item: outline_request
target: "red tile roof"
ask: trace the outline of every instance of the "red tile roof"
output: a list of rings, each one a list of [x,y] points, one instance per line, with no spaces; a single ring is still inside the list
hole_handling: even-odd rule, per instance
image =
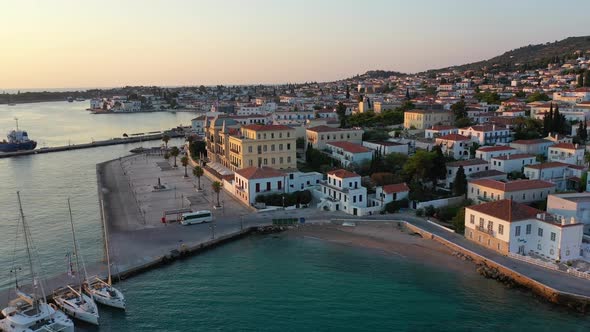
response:
[[[330,142],[326,144],[331,145],[342,149],[345,151],[352,153],[362,153],[371,152],[372,150],[361,145],[345,141],[339,141],[335,142]]]
[[[458,129],[457,127],[448,125],[435,125],[430,128],[426,130],[447,130]]]
[[[319,133],[320,132],[338,132],[344,130],[340,128],[336,128],[323,125],[319,125],[319,126],[312,127],[307,129],[307,130]]]
[[[504,182],[496,180],[490,179],[480,179],[476,180],[469,181],[470,184],[478,185],[505,192],[512,192],[517,191],[537,189],[548,188],[554,188],[555,184],[546,181],[540,180],[516,180],[508,182]]]
[[[458,141],[462,141],[469,140],[471,139],[467,137],[459,134],[449,134],[436,138],[438,140],[443,140]]]
[[[527,145],[538,144],[549,143],[550,141],[543,139],[531,139],[527,140],[517,140],[512,142],[512,144],[522,144]]]
[[[282,125],[270,125],[252,124],[248,124],[250,125],[245,125],[240,128],[245,129],[247,129],[257,131],[270,131],[289,130],[293,130],[294,128],[288,126]]]
[[[329,175],[333,175],[339,178],[345,178],[356,177],[360,177],[360,175],[350,171],[342,169],[337,169],[339,170],[333,170],[328,172],[327,174]]]
[[[530,219],[536,219],[537,214],[544,212],[529,206],[509,200],[505,199],[504,200],[500,200],[467,207],[467,209],[488,215],[508,222]]]
[[[449,167],[470,166],[477,165],[487,165],[490,163],[482,159],[470,159],[468,160],[463,160],[446,163],[446,166]]]
[[[270,167],[247,167],[234,172],[247,179],[259,179],[285,176],[285,173]]]
[[[409,190],[409,188],[406,183],[401,183],[397,184],[392,184],[383,186],[383,191],[387,194],[403,192],[408,192]]]
[[[531,165],[529,165],[525,166],[525,167],[533,169],[545,169],[549,168],[566,167],[569,165],[564,163],[558,162],[546,162],[546,163]]]
[[[524,159],[527,158],[534,158],[537,156],[530,154],[521,153],[521,154],[504,155],[502,156],[493,157],[490,159],[503,160]]]
[[[477,149],[477,151],[485,152],[504,151],[508,151],[515,150],[517,149],[507,146],[485,146]]]

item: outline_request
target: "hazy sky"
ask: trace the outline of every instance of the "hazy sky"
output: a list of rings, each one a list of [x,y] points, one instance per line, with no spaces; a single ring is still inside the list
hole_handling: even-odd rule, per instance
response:
[[[358,1],[336,0],[216,0],[212,1],[150,0],[0,0],[0,88],[82,87],[134,85],[166,85],[274,83],[335,80],[373,69],[385,69],[409,72],[481,60],[527,44],[558,40],[570,36],[590,35],[590,0],[546,0],[372,0]]]

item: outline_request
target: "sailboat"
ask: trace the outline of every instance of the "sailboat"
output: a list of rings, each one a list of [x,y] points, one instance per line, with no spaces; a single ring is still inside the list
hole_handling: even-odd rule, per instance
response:
[[[53,298],[57,305],[68,315],[91,324],[98,325],[99,314],[96,304],[93,299],[82,292],[82,281],[80,277],[81,272],[79,258],[78,248],[71,209],[70,201],[68,198],[68,204],[74,248],[74,253],[76,264],[76,270],[74,271],[70,262],[68,265],[68,274],[77,276],[79,288],[77,289],[69,285],[58,289],[54,292]]]
[[[122,292],[112,286],[112,278],[110,260],[107,229],[103,219],[104,228],[105,250],[107,265],[108,279],[105,281],[96,276],[86,280],[84,284],[84,290],[87,294],[91,295],[96,302],[108,306],[125,310],[126,307],[125,298]],[[101,202],[101,211],[102,209],[102,200]],[[103,215],[101,212],[101,219]]]
[[[74,332],[74,324],[64,313],[60,311],[52,304],[46,304],[44,289],[42,283],[37,277],[33,264],[31,249],[32,243],[32,239],[30,231],[25,220],[21,202],[20,193],[17,192],[18,201],[27,253],[32,281],[33,290],[32,294],[28,294],[22,290],[18,283],[15,269],[16,290],[17,298],[9,302],[8,306],[1,311],[4,318],[0,320],[0,331],[9,332]],[[41,297],[36,293],[40,289]]]

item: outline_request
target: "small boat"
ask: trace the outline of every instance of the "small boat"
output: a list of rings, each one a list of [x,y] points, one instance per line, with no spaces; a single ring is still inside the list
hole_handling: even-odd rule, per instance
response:
[[[93,299],[82,292],[83,283],[80,276],[81,272],[78,247],[76,239],[72,213],[71,210],[70,200],[68,198],[68,204],[74,249],[74,254],[76,265],[76,270],[73,269],[72,259],[70,254],[66,255],[68,262],[68,274],[71,276],[77,276],[79,288],[77,290],[69,285],[58,289],[54,291],[53,299],[61,310],[62,310],[71,317],[84,321],[91,324],[98,325],[99,314],[97,306]]]
[[[74,101],[74,98],[72,97],[67,97],[67,101],[71,103],[72,102]]]
[[[79,97],[78,97],[74,100],[79,101],[85,101],[85,98]]]
[[[28,150],[32,150],[36,148],[37,142],[29,139],[28,134],[26,131],[19,130],[18,125],[18,119],[15,118],[16,124],[16,130],[11,130],[7,135],[7,140],[0,141],[0,152],[12,152]]]
[[[96,276],[92,278],[88,279],[88,277],[84,283],[84,291],[88,294],[92,296],[95,301],[101,304],[112,307],[125,310],[126,308],[125,298],[122,292],[112,286],[112,277],[110,265],[110,259],[108,237],[106,226],[104,227],[105,251],[107,263],[107,268],[108,278],[106,282]],[[101,209],[103,208],[102,201],[101,202]]]
[[[16,292],[17,298],[9,302],[7,307],[1,311],[4,318],[0,320],[0,331],[7,332],[47,332],[51,331],[74,332],[74,324],[64,313],[60,311],[52,304],[48,304],[45,300],[45,295],[42,281],[37,278],[37,274],[34,267],[31,249],[32,240],[30,231],[25,220],[20,197],[20,193],[17,192],[18,201],[23,229],[23,235],[25,239],[33,290],[32,294],[25,293],[18,284],[18,279],[16,276],[16,270],[12,271],[15,275]]]

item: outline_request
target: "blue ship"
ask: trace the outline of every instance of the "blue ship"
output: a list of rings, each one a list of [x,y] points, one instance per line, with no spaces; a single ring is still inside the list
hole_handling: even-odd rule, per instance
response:
[[[18,119],[17,121],[17,129],[9,132],[7,136],[7,140],[0,141],[0,152],[12,152],[28,150],[32,150],[36,148],[37,142],[29,139],[27,131],[18,130]]]

